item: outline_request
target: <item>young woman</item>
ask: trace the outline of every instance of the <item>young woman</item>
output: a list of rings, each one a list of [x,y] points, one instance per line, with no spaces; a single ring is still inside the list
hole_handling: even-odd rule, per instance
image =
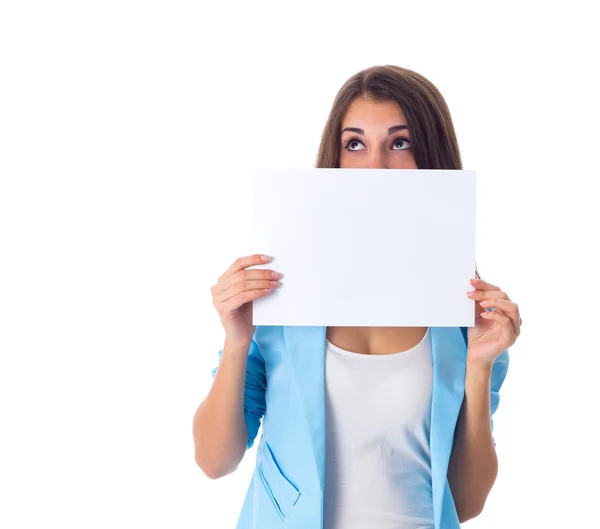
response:
[[[237,259],[212,286],[213,301],[225,329],[225,343],[219,354],[212,387],[194,416],[195,460],[208,477],[215,479],[234,471],[262,428],[255,467],[236,529],[268,529],[282,527],[309,529],[452,529],[479,514],[498,474],[492,417],[498,406],[500,389],[508,369],[508,350],[520,333],[521,320],[518,307],[501,288],[480,279],[476,266],[471,291],[464,293],[476,302],[475,327],[328,327],[252,326],[252,301],[276,289],[280,275],[271,270],[246,268],[269,261],[258,254]],[[321,139],[316,167],[463,169],[451,116],[443,97],[431,82],[413,71],[395,66],[378,66],[357,73],[344,84],[337,95]]]

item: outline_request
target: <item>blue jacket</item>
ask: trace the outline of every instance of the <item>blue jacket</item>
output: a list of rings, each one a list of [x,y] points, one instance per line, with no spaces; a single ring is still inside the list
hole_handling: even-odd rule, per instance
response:
[[[324,378],[326,326],[257,326],[249,350],[245,383],[244,414],[248,432],[247,448],[252,447],[262,420],[262,433],[257,449],[256,466],[243,503],[236,529],[274,529],[282,527],[298,529],[322,529],[326,446]],[[433,509],[435,529],[460,529],[459,520],[447,478],[448,465],[453,443],[454,432],[463,398],[466,364],[466,327],[431,327],[433,358],[433,378],[430,437]],[[499,390],[506,376],[509,361],[508,348],[494,362],[491,378],[491,415],[499,405]],[[214,379],[219,365],[211,371]],[[217,355],[220,363],[222,348]]]

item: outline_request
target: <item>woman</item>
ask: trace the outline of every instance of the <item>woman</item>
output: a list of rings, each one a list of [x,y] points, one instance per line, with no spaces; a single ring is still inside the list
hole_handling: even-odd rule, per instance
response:
[[[498,407],[499,391],[508,370],[508,350],[520,333],[521,320],[518,307],[500,288],[480,278],[476,267],[469,296],[477,303],[475,327],[324,327],[252,326],[252,301],[278,288],[276,271],[246,268],[269,261],[254,254],[234,261],[212,288],[213,301],[226,333],[211,389],[194,416],[195,459],[208,477],[217,478],[233,472],[255,439],[262,420],[263,429],[257,452],[257,463],[238,521],[237,529],[289,527],[308,529],[450,529],[480,514],[498,472],[491,416]],[[463,169],[450,113],[441,94],[428,80],[413,71],[394,66],[377,66],[358,73],[347,81],[337,95],[323,133],[316,167]]]

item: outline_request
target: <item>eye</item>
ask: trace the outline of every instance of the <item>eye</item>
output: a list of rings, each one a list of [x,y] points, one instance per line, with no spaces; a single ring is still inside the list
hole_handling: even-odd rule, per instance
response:
[[[406,137],[402,136],[394,139],[392,146],[394,146],[402,142],[402,146],[398,148],[392,150],[406,150],[410,148],[410,140]],[[357,136],[351,136],[345,143],[344,148],[347,150],[352,152],[355,151],[364,150],[356,148],[350,148],[350,145],[356,142],[364,146],[361,139]]]
[[[405,150],[410,148],[410,141],[408,138],[404,137],[397,137],[394,141],[394,145],[395,145],[400,142],[402,142],[405,146],[394,150]]]
[[[357,142],[361,144],[362,144],[362,142],[359,138],[358,136],[351,136],[346,142],[344,148],[347,150],[352,151],[359,150],[357,149],[353,149],[349,148],[349,145],[352,143]]]

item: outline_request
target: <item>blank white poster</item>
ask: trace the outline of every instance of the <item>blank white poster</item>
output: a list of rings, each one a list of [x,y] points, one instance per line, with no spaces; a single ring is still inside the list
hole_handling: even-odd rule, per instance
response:
[[[253,325],[329,326],[474,326],[474,303],[465,293],[473,288],[468,279],[475,277],[476,195],[476,172],[471,170],[296,168],[262,168],[255,171],[255,197],[254,252],[271,255],[272,261],[254,268],[275,270],[282,273],[281,286],[253,302]]]

